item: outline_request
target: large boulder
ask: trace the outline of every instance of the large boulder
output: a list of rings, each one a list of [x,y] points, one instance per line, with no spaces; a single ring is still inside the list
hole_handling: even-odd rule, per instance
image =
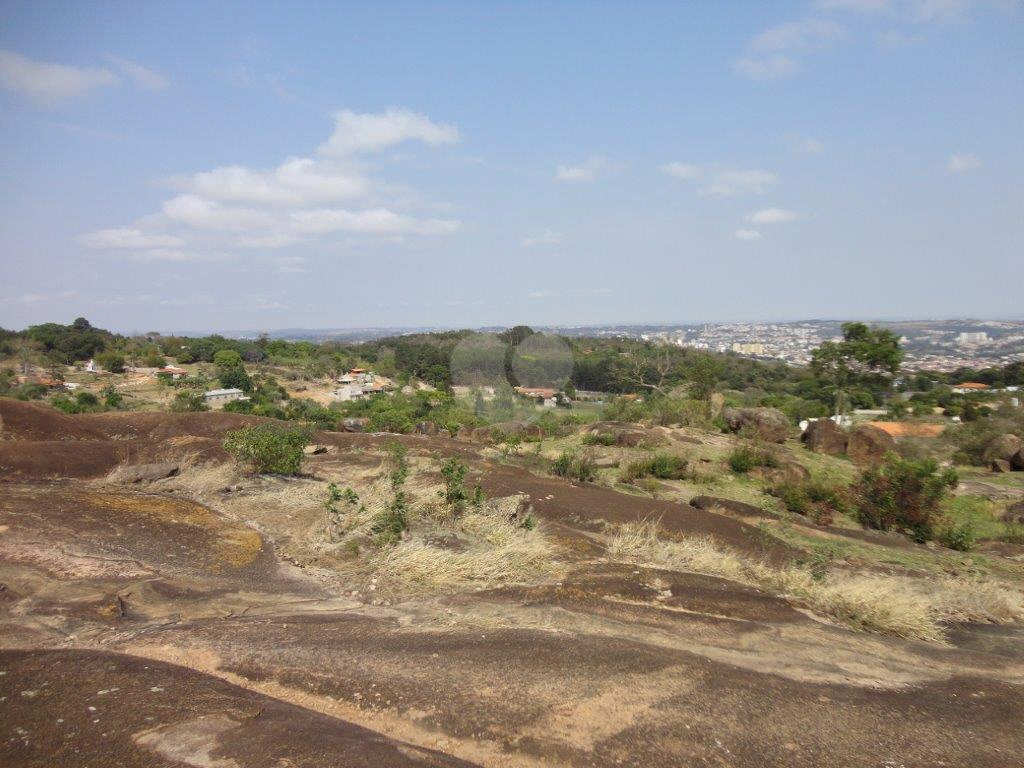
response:
[[[896,450],[896,443],[893,437],[883,430],[867,424],[861,424],[854,428],[849,437],[847,448],[847,454],[852,461],[859,465],[869,465],[879,463],[888,451]]]
[[[667,440],[664,430],[647,429],[632,423],[614,422],[598,422],[582,429],[584,434],[601,437],[601,442],[621,447],[653,447],[665,444]]]
[[[356,433],[365,431],[369,423],[369,418],[346,418],[341,421],[340,425],[341,431]]]
[[[782,443],[789,436],[791,429],[789,420],[783,412],[775,408],[725,408],[722,412],[722,416],[729,430],[733,432],[748,431],[755,437],[766,442]]]
[[[999,436],[993,439],[985,448],[982,457],[985,462],[991,462],[995,460],[1009,461],[1024,448],[1024,442],[1016,435],[1007,433]]]
[[[848,432],[830,419],[822,418],[810,422],[800,438],[809,450],[820,453],[836,456],[846,453],[849,439]]]
[[[1012,467],[1009,461],[1001,459],[993,459],[990,463],[991,471],[997,473],[1008,473],[1012,471]]]

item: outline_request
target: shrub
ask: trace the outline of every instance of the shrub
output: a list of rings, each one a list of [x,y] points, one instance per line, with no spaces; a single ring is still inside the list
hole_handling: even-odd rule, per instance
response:
[[[229,432],[224,441],[224,449],[238,460],[250,463],[254,471],[261,474],[297,475],[300,471],[303,450],[312,437],[308,429],[292,425],[269,422]]]
[[[943,546],[958,551],[966,552],[972,549],[976,541],[976,537],[972,523],[968,520],[958,524],[952,521],[947,521],[939,530],[935,538]]]
[[[597,476],[597,468],[592,458],[585,454],[576,454],[568,452],[564,452],[553,462],[552,471],[557,476],[582,482],[593,482]]]
[[[913,461],[904,459],[890,452],[881,465],[865,470],[853,488],[859,521],[865,526],[881,530],[897,530],[906,532],[920,543],[933,538],[940,505],[948,490],[956,486],[958,482],[957,473],[951,468],[940,473],[935,460]]]
[[[798,482],[782,482],[768,489],[768,493],[780,499],[788,511],[810,518],[821,525],[831,524],[837,515],[847,512],[848,506],[845,490],[820,481],[809,480]]]
[[[438,492],[440,496],[455,516],[461,514],[465,509],[467,503],[472,503],[477,506],[484,500],[482,488],[478,485],[473,496],[469,495],[465,487],[466,466],[454,457],[446,461],[441,468],[441,473],[444,483],[444,488]]]
[[[582,441],[583,445],[593,446],[598,445],[608,447],[616,445],[616,437],[614,433],[608,432],[601,432],[588,434],[583,436]]]
[[[764,467],[773,468],[778,466],[778,461],[773,454],[764,449],[749,445],[741,445],[734,449],[727,458],[727,462],[731,470],[739,474],[744,474],[756,467]]]
[[[170,412],[182,412],[205,411],[210,410],[205,402],[205,398],[201,392],[186,390],[182,390],[177,392],[169,407]]]
[[[666,453],[657,453],[638,462],[631,463],[623,472],[621,478],[622,482],[629,482],[646,477],[671,480],[692,479],[693,474],[689,467],[688,460],[680,456]]]

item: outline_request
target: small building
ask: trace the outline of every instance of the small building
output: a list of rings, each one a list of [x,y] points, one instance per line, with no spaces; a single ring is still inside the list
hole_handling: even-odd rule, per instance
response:
[[[204,399],[207,405],[212,407],[221,406],[229,402],[251,399],[241,390],[236,388],[227,388],[208,391],[204,393]]]
[[[986,392],[990,389],[989,386],[983,383],[975,382],[963,382],[952,387],[953,392],[959,394],[976,394]]]
[[[159,373],[166,374],[170,376],[174,380],[179,380],[185,378],[189,373],[184,369],[169,365],[159,369]]]

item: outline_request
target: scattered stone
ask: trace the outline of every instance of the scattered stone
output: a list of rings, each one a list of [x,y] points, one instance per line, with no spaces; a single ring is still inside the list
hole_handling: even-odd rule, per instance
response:
[[[330,450],[329,446],[320,444],[313,444],[305,446],[303,450],[305,455],[320,455],[328,453]]]
[[[809,450],[819,453],[836,456],[846,454],[849,438],[847,432],[832,420],[827,418],[822,418],[810,422],[800,438]]]
[[[173,462],[159,462],[147,464],[129,465],[121,467],[119,474],[122,482],[129,483],[151,482],[175,476],[179,473],[180,468],[178,464]]]
[[[871,425],[861,424],[856,427],[850,435],[847,447],[847,453],[850,459],[855,463],[862,466],[875,464],[881,461],[887,452],[895,450],[896,444],[894,438],[884,431]]]
[[[789,436],[791,429],[789,420],[783,412],[775,408],[723,408],[722,416],[729,430],[735,433],[743,431],[753,433],[750,435],[766,442],[782,443]]]

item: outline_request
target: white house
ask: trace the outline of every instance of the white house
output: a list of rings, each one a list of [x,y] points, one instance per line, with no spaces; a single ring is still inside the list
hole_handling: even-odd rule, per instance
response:
[[[204,393],[205,402],[212,407],[221,406],[229,402],[241,400],[249,400],[250,398],[244,394],[242,390],[235,388],[227,388],[208,391]]]

